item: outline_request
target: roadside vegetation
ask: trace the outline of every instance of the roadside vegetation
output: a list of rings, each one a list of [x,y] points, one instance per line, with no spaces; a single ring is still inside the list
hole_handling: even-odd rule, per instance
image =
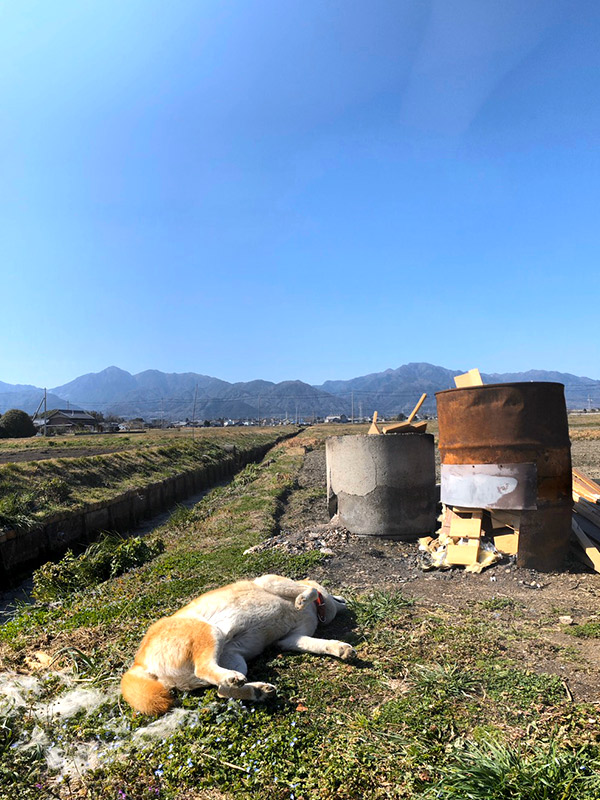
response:
[[[0,464],[0,527],[30,528],[43,522],[45,518],[57,513],[77,510],[88,504],[112,499],[117,495],[132,489],[138,489],[160,480],[197,469],[216,465],[231,454],[225,448],[235,446],[239,452],[244,452],[256,446],[274,443],[286,430],[282,428],[260,429],[209,429],[205,432],[197,431],[197,436],[170,435],[126,436],[119,440],[124,449],[94,456],[95,437],[80,437],[93,442],[89,455],[72,458],[50,458]],[[114,442],[114,437],[97,437]],[[46,448],[54,440],[45,440]],[[80,444],[79,437],[70,437]]]
[[[594,800],[600,796],[600,728],[596,706],[573,702],[564,677],[532,671],[516,659],[518,644],[538,635],[537,624],[519,616],[521,607],[504,596],[456,609],[413,600],[397,590],[381,589],[350,597],[350,614],[333,622],[329,635],[352,642],[359,654],[354,665],[307,655],[266,653],[251,665],[250,677],[276,683],[278,698],[263,706],[219,699],[213,689],[179,696],[179,707],[157,721],[135,713],[118,698],[118,683],[149,624],[206,590],[238,578],[276,572],[297,578],[306,576],[327,558],[317,551],[291,556],[275,549],[243,555],[248,548],[276,532],[284,507],[293,503],[305,448],[319,447],[328,431],[309,430],[275,447],[261,464],[248,465],[229,485],[215,489],[192,509],[179,508],[148,543],[163,542],[149,560],[103,582],[78,580],[48,600],[20,610],[0,628],[0,797],[189,800],[265,797],[275,800],[348,800],[356,798],[466,798],[494,800]]]

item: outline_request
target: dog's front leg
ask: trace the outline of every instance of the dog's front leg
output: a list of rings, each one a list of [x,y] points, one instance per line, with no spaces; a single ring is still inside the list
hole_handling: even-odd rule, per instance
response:
[[[343,660],[353,660],[356,656],[356,652],[352,646],[346,643],[336,640],[322,639],[296,633],[292,633],[277,642],[278,646],[283,650],[316,654],[323,655],[331,655],[339,658]]]

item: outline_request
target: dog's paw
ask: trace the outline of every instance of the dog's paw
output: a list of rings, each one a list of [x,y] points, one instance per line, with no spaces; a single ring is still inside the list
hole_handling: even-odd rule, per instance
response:
[[[356,651],[352,646],[346,643],[340,643],[339,648],[338,657],[345,661],[350,661],[355,659],[357,655]]]
[[[246,682],[246,676],[239,672],[233,672],[226,677],[220,682],[220,686],[227,687],[225,688],[240,686],[244,685]]]
[[[317,590],[313,586],[312,588],[307,589],[298,595],[295,600],[295,607],[297,610],[301,610],[305,607],[308,602],[312,602],[317,598],[318,594]]]
[[[265,701],[275,695],[276,691],[276,687],[272,684],[260,682],[256,682],[252,684],[253,692],[253,701]]]

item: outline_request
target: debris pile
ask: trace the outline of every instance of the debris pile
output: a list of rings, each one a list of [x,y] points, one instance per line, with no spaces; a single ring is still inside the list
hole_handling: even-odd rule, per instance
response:
[[[318,551],[327,556],[333,555],[335,549],[348,542],[350,534],[345,528],[338,526],[334,527],[325,524],[301,531],[284,531],[261,542],[245,550],[244,555],[264,552],[268,550],[277,550],[292,555],[296,555],[312,551]]]
[[[442,516],[442,524],[438,538],[426,537],[419,539],[419,548],[424,555],[421,566],[425,569],[438,568],[449,568],[453,566],[464,566],[467,572],[477,573],[500,560],[502,553],[490,535],[491,525],[490,511],[484,510],[467,509],[445,506]]]

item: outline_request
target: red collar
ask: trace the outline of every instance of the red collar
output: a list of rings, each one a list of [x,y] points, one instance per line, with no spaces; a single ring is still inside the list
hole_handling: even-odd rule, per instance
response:
[[[317,615],[319,622],[324,623],[326,618],[325,607],[325,601],[323,596],[319,591],[316,600],[314,601],[316,606]]]

